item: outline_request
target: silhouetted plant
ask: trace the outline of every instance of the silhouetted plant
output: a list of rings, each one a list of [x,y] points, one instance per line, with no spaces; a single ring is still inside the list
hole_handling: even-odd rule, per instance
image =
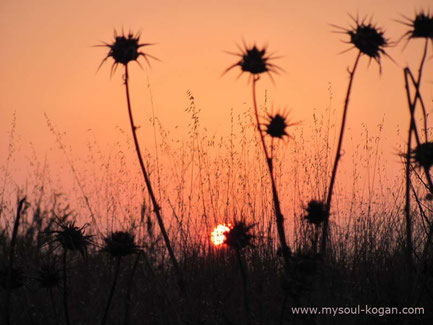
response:
[[[57,323],[59,323],[56,305],[53,293],[53,289],[61,286],[62,278],[61,274],[61,270],[58,266],[57,258],[55,255],[48,257],[42,257],[42,261],[40,266],[36,273],[35,279],[41,288],[46,289],[48,291],[53,311],[53,313]]]
[[[85,234],[85,225],[80,228],[75,225],[75,221],[67,221],[66,217],[61,220],[57,221],[58,230],[49,231],[48,234],[54,237],[46,243],[58,243],[57,247],[61,247],[63,251],[63,258],[62,262],[63,266],[63,301],[65,318],[67,325],[71,324],[70,320],[68,302],[68,295],[67,260],[68,250],[72,253],[79,252],[83,256],[87,253],[88,247],[93,243],[91,239],[93,236]]]
[[[136,151],[143,176],[148,190],[161,232],[176,274],[180,288],[184,289],[184,281],[177,260],[175,256],[160,212],[161,208],[158,204],[154,193],[148,173],[146,170],[142,156],[136,132],[137,128],[134,123],[130,101],[129,86],[129,79],[128,64],[132,61],[139,63],[138,58],[143,57],[149,64],[148,57],[158,60],[158,59],[144,52],[139,52],[139,49],[146,46],[153,45],[152,43],[140,43],[140,33],[134,36],[132,33],[119,35],[115,32],[114,39],[115,37],[114,43],[106,43],[100,46],[110,48],[109,52],[100,65],[101,66],[110,56],[114,61],[111,71],[115,70],[119,64],[123,65],[125,70],[124,79],[126,94],[128,113]]]
[[[432,150],[432,143],[428,141],[427,112],[420,91],[424,65],[427,57],[429,39],[433,43],[433,14],[426,11],[421,11],[415,14],[415,18],[411,19],[406,17],[403,23],[411,28],[401,37],[407,39],[408,42],[413,39],[417,39],[421,38],[425,39],[425,44],[416,79],[409,67],[403,68],[406,94],[410,115],[410,122],[408,134],[408,141],[406,155],[406,203],[405,207],[406,225],[406,252],[408,264],[412,267],[413,263],[413,251],[412,234],[413,228],[412,221],[412,217],[410,213],[410,196],[411,182],[410,177],[412,160],[419,167],[423,168],[427,183],[426,187],[431,195],[433,192],[433,184],[430,173],[433,155]],[[418,102],[420,105],[423,113],[424,125],[424,133],[425,139],[423,143],[420,138],[415,120],[415,112]],[[430,223],[426,240],[420,258],[420,265],[422,266],[426,261],[433,236],[433,225]],[[419,284],[421,273],[421,266],[417,271],[409,300],[410,303],[418,301],[415,292]],[[415,89],[415,94],[412,100],[412,96],[409,85],[411,82]],[[412,150],[412,136],[415,136],[416,148]]]
[[[358,17],[356,19],[350,16],[355,23],[355,27],[348,29],[336,26],[339,29],[345,34],[350,35],[350,41],[348,42],[354,46],[348,50],[356,48],[358,53],[353,66],[349,73],[349,82],[346,94],[345,102],[344,106],[339,138],[333,167],[330,181],[327,193],[326,207],[329,215],[331,208],[332,198],[338,165],[341,155],[341,151],[349,101],[351,91],[355,73],[360,59],[362,55],[368,56],[370,60],[374,59],[378,63],[380,72],[382,71],[381,60],[381,56],[384,55],[388,56],[385,50],[385,48],[389,46],[389,42],[384,36],[384,32],[370,22],[366,23],[366,17],[361,22]],[[326,255],[326,246],[328,237],[329,219],[328,217],[323,223],[323,227],[320,251],[322,255]]]
[[[135,236],[130,233],[122,231],[111,232],[107,237],[103,238],[105,243],[102,250],[110,255],[114,258],[116,262],[115,269],[115,273],[112,285],[109,294],[108,300],[104,312],[101,324],[103,325],[106,323],[112,299],[114,295],[118,277],[120,270],[121,258],[139,252],[139,247],[135,243]]]
[[[252,245],[251,241],[254,237],[249,231],[256,225],[248,225],[243,221],[235,221],[233,226],[229,226],[230,230],[224,233],[225,239],[224,243],[236,252],[236,256],[238,261],[242,280],[243,297],[245,317],[246,323],[247,325],[251,324],[251,318],[250,309],[248,301],[248,287],[247,283],[248,281],[247,268],[244,261],[242,256],[241,251],[247,247]]]
[[[279,197],[275,182],[273,164],[273,157],[269,152],[265,140],[265,136],[260,124],[256,95],[256,83],[260,78],[260,74],[267,73],[272,80],[272,73],[277,73],[280,68],[274,64],[269,62],[273,57],[267,55],[266,48],[258,49],[255,45],[249,48],[245,44],[244,49],[241,53],[230,53],[241,57],[241,59],[226,69],[224,73],[228,72],[234,67],[239,66],[243,72],[249,73],[249,80],[252,80],[252,90],[253,104],[256,121],[256,127],[259,133],[261,142],[267,165],[271,182],[273,199],[276,221],[280,244],[285,266],[287,272],[289,272],[290,256],[291,254],[289,246],[287,244],[284,225],[284,217],[281,210]],[[286,128],[291,125],[282,114],[277,114],[273,116],[268,116],[269,122],[265,125],[267,133],[273,138],[282,138],[286,133]]]

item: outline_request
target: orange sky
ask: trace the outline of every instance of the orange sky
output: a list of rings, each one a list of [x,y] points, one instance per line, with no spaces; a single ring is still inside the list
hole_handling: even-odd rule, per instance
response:
[[[143,145],[153,145],[153,131],[148,121],[152,116],[152,107],[149,95],[151,91],[155,116],[171,131],[177,125],[181,137],[188,118],[184,111],[188,104],[186,91],[191,90],[201,111],[201,124],[212,134],[224,135],[228,133],[230,109],[239,114],[251,105],[250,88],[244,75],[236,81],[237,71],[220,77],[223,70],[237,60],[223,51],[234,51],[243,38],[249,44],[268,45],[268,50],[282,57],[273,62],[286,71],[275,77],[275,85],[266,77],[259,82],[259,102],[263,103],[263,92],[267,89],[269,103],[277,107],[290,108],[294,120],[301,121],[306,137],[310,132],[313,108],[324,109],[329,103],[329,84],[332,84],[333,104],[339,123],[348,78],[347,69],[353,62],[356,52],[352,51],[339,55],[348,46],[340,41],[347,36],[333,33],[329,23],[346,27],[350,21],[348,14],[373,15],[377,26],[383,26],[390,40],[397,40],[408,28],[394,21],[404,14],[412,17],[415,9],[431,7],[431,0],[312,1],[260,0],[236,1],[170,0],[148,1],[137,0],[121,1],[46,1],[19,0],[0,2],[0,31],[2,38],[0,57],[0,133],[0,166],[4,165],[7,156],[12,116],[16,111],[16,151],[12,170],[19,171],[22,163],[31,159],[32,146],[41,160],[46,156],[54,162],[62,157],[45,121],[44,112],[65,136],[65,141],[77,157],[85,150],[87,140],[94,137],[99,144],[115,143],[119,138],[118,128],[125,129],[129,138],[129,129],[120,69],[110,78],[111,61],[96,71],[108,49],[92,46],[113,40],[113,29],[141,31],[143,42],[158,43],[143,50],[159,58],[161,62],[152,61],[150,70],[142,60],[143,69],[133,63],[130,69],[132,101]],[[399,162],[395,155],[397,146],[405,141],[408,122],[408,113],[402,79],[402,68],[408,64],[414,69],[419,61],[423,41],[412,41],[403,52],[401,44],[388,51],[397,64],[383,58],[383,75],[379,76],[377,63],[373,62],[367,70],[368,61],[364,56],[355,80],[349,111],[347,140],[353,137],[355,144],[364,123],[373,136],[380,122],[384,119],[383,149],[390,162]],[[423,93],[425,102],[431,110],[433,95],[433,64],[431,59],[426,63]]]

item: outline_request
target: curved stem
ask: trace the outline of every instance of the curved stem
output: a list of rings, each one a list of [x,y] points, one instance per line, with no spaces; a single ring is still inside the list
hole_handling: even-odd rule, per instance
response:
[[[359,62],[361,54],[359,51],[351,71],[349,72],[350,76],[348,87],[346,95],[340,132],[334,164],[331,176],[330,184],[328,190],[326,205],[328,212],[328,216],[331,209],[331,205],[333,192],[337,171],[338,165],[341,155],[341,150],[343,139],[348,108],[349,101],[355,72]],[[321,255],[326,255],[326,248],[328,232],[329,222],[329,217],[324,221],[322,235],[321,247],[320,251]]]
[[[271,181],[272,191],[275,213],[278,234],[285,267],[285,268],[288,273],[290,269],[289,265],[290,261],[290,250],[287,244],[286,239],[284,225],[284,219],[283,215],[281,211],[280,202],[275,182],[273,171],[273,161],[268,152],[265,141],[264,136],[260,127],[260,123],[259,119],[257,102],[256,97],[256,83],[259,79],[259,77],[253,77],[252,88],[253,103],[257,126],[257,129],[259,133],[261,142],[265,156]]]
[[[105,324],[107,320],[109,310],[114,293],[117,282],[118,277],[120,268],[121,257],[117,257],[115,272],[114,278],[110,291],[107,303],[101,323],[101,325],[105,325]]]
[[[131,129],[132,129],[133,138],[137,155],[142,173],[148,190],[161,232],[162,235],[175,271],[180,289],[183,290],[185,285],[178,263],[171,246],[170,241],[163,222],[160,211],[161,209],[158,204],[152,188],[150,180],[144,164],[141,152],[136,133],[137,128],[134,123],[131,106],[130,100],[129,89],[129,82],[128,68],[125,64],[125,75],[124,79],[126,94],[128,111]]]

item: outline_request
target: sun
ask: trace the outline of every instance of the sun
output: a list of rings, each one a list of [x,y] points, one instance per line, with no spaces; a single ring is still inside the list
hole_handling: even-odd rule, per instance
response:
[[[226,239],[225,233],[229,231],[230,231],[230,224],[226,225],[227,224],[219,224],[219,225],[215,227],[211,233],[211,242],[212,242],[214,246],[218,247],[223,245],[225,243]]]

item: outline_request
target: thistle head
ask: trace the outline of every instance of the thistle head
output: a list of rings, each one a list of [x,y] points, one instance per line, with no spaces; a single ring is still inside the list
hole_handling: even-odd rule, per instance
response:
[[[138,58],[142,56],[146,61],[149,65],[148,57],[158,60],[156,58],[150,55],[140,51],[141,47],[152,45],[154,44],[149,43],[140,43],[140,34],[135,35],[130,32],[126,35],[123,33],[119,36],[115,30],[114,35],[114,42],[110,44],[111,43],[105,43],[99,46],[110,48],[108,53],[101,63],[99,67],[109,58],[112,57],[114,61],[112,68],[112,72],[116,69],[118,64],[122,64],[126,67],[129,62],[135,61],[139,64]]]
[[[271,73],[277,73],[280,68],[269,61],[274,58],[268,55],[266,47],[260,49],[255,45],[249,47],[244,43],[244,49],[240,49],[240,53],[235,53],[227,52],[240,57],[240,60],[235,63],[226,69],[223,74],[224,74],[238,65],[241,69],[241,74],[244,72],[250,73],[250,76],[258,77],[261,73],[267,73],[270,77],[272,79]]]
[[[66,251],[68,250],[73,251],[79,251],[83,255],[87,252],[88,246],[92,244],[91,235],[86,235],[84,230],[85,226],[80,228],[75,226],[75,222],[67,221],[62,222],[58,223],[60,229],[55,231],[50,232],[55,235],[53,241],[59,243],[62,248]]]
[[[49,289],[60,285],[62,279],[60,270],[57,266],[56,260],[52,259],[51,260],[47,260],[42,263],[37,271],[35,279],[39,284],[41,288]]]
[[[284,113],[277,113],[275,114],[267,114],[267,123],[264,124],[266,134],[273,138],[283,139],[285,136],[290,137],[291,137],[287,132],[287,128],[291,126],[297,125],[299,123],[290,123],[288,120],[288,114]]]
[[[230,230],[224,233],[225,237],[225,243],[233,249],[242,249],[246,247],[251,245],[251,240],[255,237],[249,231],[256,225],[247,225],[245,222],[241,221],[239,222],[235,222],[233,227],[230,228]]]
[[[423,10],[415,14],[415,18],[411,19],[407,17],[403,17],[407,20],[402,22],[404,24],[410,27],[410,30],[406,32],[403,36],[410,40],[414,38],[421,38],[430,39],[433,43],[433,13],[428,12]]]
[[[426,142],[420,144],[414,149],[411,152],[411,158],[415,163],[418,167],[422,167],[427,169],[428,171],[433,165],[433,142]]]
[[[354,48],[358,49],[360,53],[367,56],[371,59],[374,59],[379,65],[380,70],[381,68],[381,56],[385,55],[389,57],[385,50],[385,48],[390,46],[389,40],[384,36],[384,31],[380,28],[373,24],[371,21],[367,23],[365,17],[361,22],[358,17],[356,19],[351,16],[352,20],[354,21],[355,25],[348,29],[336,26],[346,34],[350,36],[350,41],[348,43],[352,44]]]
[[[135,239],[134,235],[133,235],[128,232],[121,231],[113,232],[106,237],[104,239],[105,244],[102,250],[108,253],[114,257],[121,257],[136,253],[138,252],[139,248],[135,243]]]
[[[316,200],[311,200],[305,209],[307,213],[304,217],[308,222],[312,224],[319,225],[329,218],[329,211],[327,206],[325,202]]]
[[[9,275],[9,268],[8,266],[4,266],[0,268],[0,287],[1,287],[6,290],[9,289],[13,290],[21,288],[24,284],[24,278],[25,280],[23,269],[20,267],[12,267],[12,269],[10,269],[10,278]]]

